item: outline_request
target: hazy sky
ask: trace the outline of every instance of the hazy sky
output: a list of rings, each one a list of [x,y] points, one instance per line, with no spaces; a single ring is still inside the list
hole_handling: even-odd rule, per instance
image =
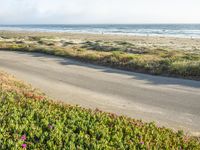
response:
[[[200,23],[200,0],[0,0],[0,24],[41,24],[46,23],[57,24],[80,23],[84,24],[91,23],[95,24],[96,23]]]

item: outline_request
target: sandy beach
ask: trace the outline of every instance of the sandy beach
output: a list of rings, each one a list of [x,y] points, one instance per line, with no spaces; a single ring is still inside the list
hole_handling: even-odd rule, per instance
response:
[[[11,38],[21,37],[30,36],[40,36],[55,37],[61,39],[65,39],[75,41],[90,41],[90,40],[94,41],[99,40],[112,42],[113,41],[123,41],[130,42],[136,45],[137,46],[151,48],[156,48],[154,47],[161,48],[165,48],[173,50],[177,50],[190,51],[200,52],[200,39],[196,38],[188,38],[172,37],[168,37],[148,36],[143,36],[123,35],[102,34],[72,33],[51,32],[44,32],[18,31],[6,31],[2,30],[1,32],[0,30],[0,39],[1,41],[1,36],[7,36]]]

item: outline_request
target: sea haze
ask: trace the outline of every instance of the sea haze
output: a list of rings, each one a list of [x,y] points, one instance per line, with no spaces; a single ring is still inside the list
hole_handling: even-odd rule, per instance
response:
[[[81,25],[75,24],[77,25],[63,25],[65,24],[59,25],[52,25],[48,24],[46,25],[0,25],[0,30],[9,30],[28,31],[32,31],[53,32],[61,32],[80,33],[84,33],[105,34],[116,34],[131,35],[152,36],[168,36],[175,37],[200,38],[200,24],[125,24],[121,25],[117,24],[113,25],[112,24],[108,24],[94,25],[96,24]]]

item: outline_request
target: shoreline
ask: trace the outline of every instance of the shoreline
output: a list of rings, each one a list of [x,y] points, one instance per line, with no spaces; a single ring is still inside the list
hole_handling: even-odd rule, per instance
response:
[[[116,36],[120,36],[137,37],[149,37],[166,38],[172,38],[189,39],[200,39],[200,36],[187,36],[173,35],[165,34],[161,35],[155,34],[142,34],[126,33],[119,33],[103,32],[85,32],[67,31],[51,30],[31,30],[19,29],[4,30],[0,29],[0,32],[17,32],[22,33],[26,32],[35,33],[47,33],[64,34],[78,34],[95,35]]]
[[[200,40],[200,35],[199,37],[191,36],[175,36],[171,35],[171,36],[166,34],[166,35],[147,34],[140,34],[118,33],[98,32],[74,32],[54,30],[36,30],[27,30],[23,29],[15,30],[14,29],[8,30],[4,30],[0,29],[0,33],[4,32],[11,33],[32,33],[49,34],[54,34],[69,35],[67,34],[74,35],[86,35],[105,36],[111,36],[126,37],[130,37],[147,38],[168,38],[172,39],[176,38],[181,39],[193,39]]]

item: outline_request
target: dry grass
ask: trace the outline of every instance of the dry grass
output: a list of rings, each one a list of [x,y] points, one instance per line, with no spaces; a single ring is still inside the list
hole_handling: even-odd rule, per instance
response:
[[[136,42],[136,40],[130,40],[125,41],[121,40],[110,40],[106,41],[101,39],[99,40],[90,40],[81,38],[79,39],[66,38],[65,36],[51,36],[47,34],[45,37],[43,33],[43,35],[33,36],[21,34],[17,34],[12,35],[11,33],[8,34],[4,33],[0,41],[0,49],[25,51],[32,52],[41,52],[59,56],[68,57],[76,59],[87,62],[103,65],[126,70],[159,75],[171,76],[199,80],[200,78],[200,49],[198,52],[198,44],[193,47],[187,47],[184,51],[182,46],[174,46],[172,49],[171,46],[161,46],[160,44],[156,44],[152,45],[148,40],[141,39]],[[189,43],[185,44],[188,46]],[[188,40],[182,41],[186,42]]]

